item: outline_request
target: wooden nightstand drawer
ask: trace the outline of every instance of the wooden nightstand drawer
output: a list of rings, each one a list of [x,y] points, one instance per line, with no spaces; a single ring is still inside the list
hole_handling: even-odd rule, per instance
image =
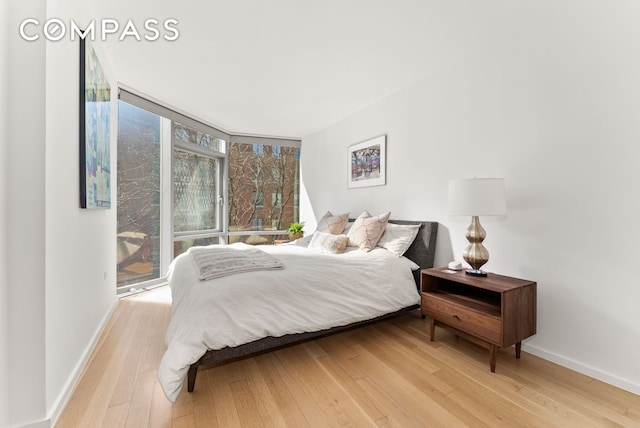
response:
[[[487,316],[487,314],[477,312],[462,305],[439,299],[436,294],[422,295],[422,312],[427,315],[452,327],[495,344],[501,344],[501,321],[499,317]]]

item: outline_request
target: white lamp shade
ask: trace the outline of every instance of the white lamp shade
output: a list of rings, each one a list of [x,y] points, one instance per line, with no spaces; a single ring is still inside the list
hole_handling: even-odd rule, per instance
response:
[[[471,179],[462,179],[449,181],[448,194],[448,214],[452,216],[502,216],[506,215],[506,195],[503,178],[473,178]]]

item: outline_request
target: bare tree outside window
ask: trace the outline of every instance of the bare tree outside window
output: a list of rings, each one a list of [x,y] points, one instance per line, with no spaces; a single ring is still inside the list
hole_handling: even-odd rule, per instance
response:
[[[298,198],[294,196],[299,192],[299,148],[280,146],[272,146],[237,143],[231,143],[229,150],[229,175],[228,179],[229,199],[229,228],[230,232],[255,230],[255,225],[259,223],[264,230],[282,230],[287,228],[291,222],[298,221],[299,212],[298,205]],[[273,195],[266,199],[264,195]],[[258,219],[262,221],[253,221]]]

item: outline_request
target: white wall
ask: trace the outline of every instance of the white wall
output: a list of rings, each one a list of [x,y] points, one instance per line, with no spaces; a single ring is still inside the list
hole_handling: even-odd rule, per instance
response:
[[[637,164],[640,157],[640,49],[640,3],[606,1],[559,2],[548,0],[533,2],[518,16],[504,24],[500,41],[442,68],[414,85],[367,108],[329,128],[303,139],[303,178],[313,210],[302,213],[311,224],[328,209],[355,215],[367,208],[373,214],[391,209],[393,218],[440,221],[436,265],[460,257],[466,244],[464,233],[470,219],[454,220],[447,218],[447,181],[454,178],[504,176],[507,189],[508,219],[496,223],[482,220],[488,235],[485,244],[492,256],[485,269],[538,281],[538,334],[524,345],[528,351],[640,394],[640,311],[640,281],[634,271],[640,234],[635,218],[640,208],[640,169]],[[346,146],[386,132],[387,136],[387,186],[347,190]]]
[[[7,190],[8,186],[8,176],[7,172],[8,164],[8,126],[9,104],[8,100],[9,34],[9,8],[7,2],[0,2],[0,427],[8,426],[9,420],[9,370],[7,349],[9,345],[9,320],[7,264],[8,251],[7,238],[7,232],[8,226],[5,208],[8,204]]]
[[[23,19],[34,16],[44,22],[48,16],[65,20],[86,18],[88,14],[81,0],[46,0],[25,2],[11,0],[6,7],[10,10],[8,22],[8,64],[9,94],[0,116],[8,125],[2,148],[2,174],[0,178],[0,197],[3,203],[0,232],[3,244],[0,254],[2,276],[0,309],[7,317],[0,317],[0,344],[3,354],[0,358],[0,426],[20,426],[49,427],[59,414],[87,357],[116,301],[115,290],[115,210],[83,210],[79,209],[78,130],[79,45],[77,41],[46,42],[43,38],[33,43],[20,39],[16,30]]]
[[[9,111],[7,135],[8,139],[7,156],[7,193],[5,213],[8,224],[6,233],[7,257],[6,287],[9,323],[8,346],[6,350],[9,364],[8,388],[9,392],[9,422],[13,424],[37,421],[44,418],[45,410],[44,388],[45,384],[44,314],[45,260],[44,239],[45,211],[43,202],[45,189],[45,132],[44,125],[45,69],[44,64],[45,48],[43,44],[28,44],[20,39],[16,31],[10,31],[8,40],[10,61],[8,67],[9,77],[8,100]],[[43,17],[46,9],[44,1],[21,2],[13,1],[9,4],[9,29],[16,29],[21,16]]]
[[[117,115],[116,102],[112,103],[112,153],[111,160],[113,209],[89,210],[79,208],[79,177],[77,167],[79,132],[78,124],[79,42],[66,39],[62,41],[47,44],[46,103],[46,250],[46,405],[52,420],[57,418],[102,328],[116,301],[116,212],[115,208],[116,134]],[[47,0],[47,10],[49,17],[59,17],[66,21],[87,22],[92,18],[83,0]],[[114,96],[116,83],[103,56],[99,56],[102,65],[110,79]]]

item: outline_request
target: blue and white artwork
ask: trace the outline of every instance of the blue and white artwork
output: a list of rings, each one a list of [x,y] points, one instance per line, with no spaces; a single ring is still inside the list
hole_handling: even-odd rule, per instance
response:
[[[111,87],[101,65],[95,51],[88,40],[82,40],[81,45],[81,93],[83,97],[81,104],[80,124],[81,182],[81,208],[111,208],[110,133]]]

